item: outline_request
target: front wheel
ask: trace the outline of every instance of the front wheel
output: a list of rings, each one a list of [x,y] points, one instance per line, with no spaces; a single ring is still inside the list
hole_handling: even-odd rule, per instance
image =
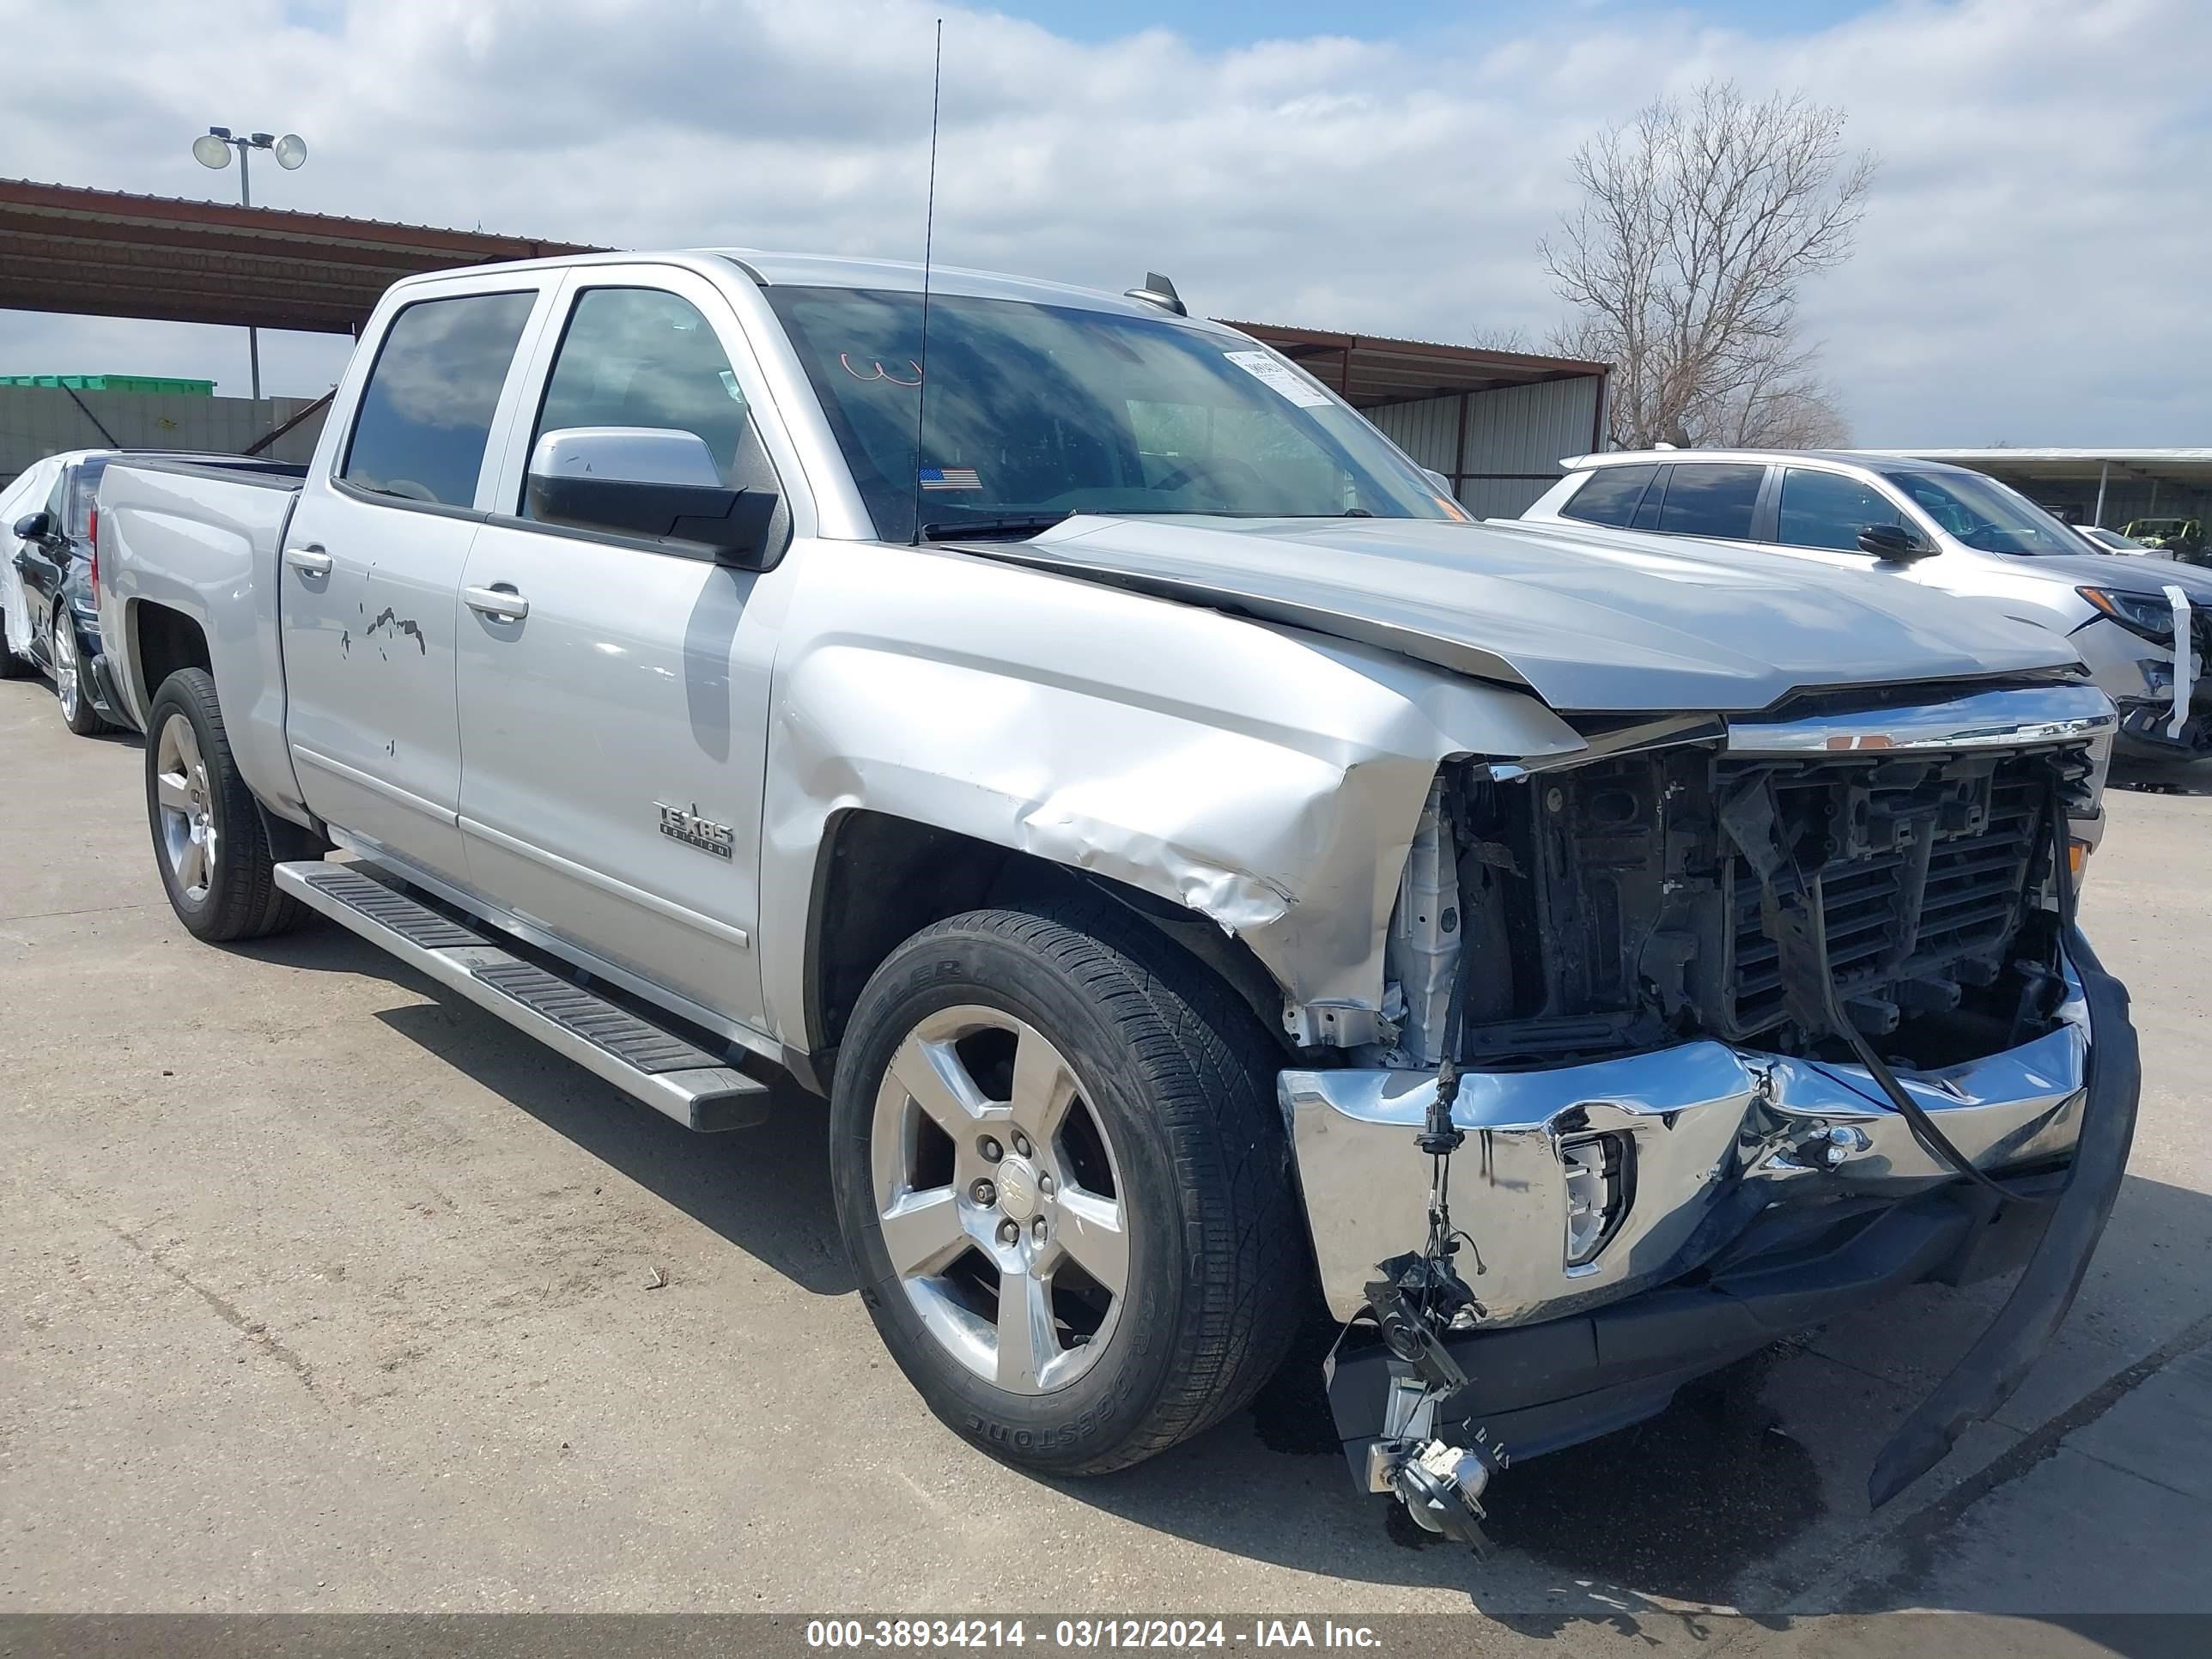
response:
[[[975,911],[927,928],[896,950],[863,990],[838,1060],[832,1103],[832,1173],[842,1228],[878,1331],[907,1376],[941,1420],[992,1455],[1044,1473],[1086,1475],[1133,1464],[1189,1437],[1246,1402],[1277,1365],[1299,1319],[1310,1279],[1283,1125],[1273,1099],[1274,1055],[1249,1011],[1197,963],[1109,900],[1064,918],[1008,910]]]
[[[295,927],[310,912],[276,884],[269,830],[231,752],[211,675],[191,667],[173,673],[156,693],[149,714],[145,775],[148,807],[155,856],[173,908],[189,931],[202,940],[219,942],[263,937]]]
[[[81,737],[95,737],[110,729],[108,724],[95,709],[88,684],[88,674],[76,645],[75,629],[65,606],[57,606],[53,615],[50,640],[57,698],[66,725],[73,733]]]

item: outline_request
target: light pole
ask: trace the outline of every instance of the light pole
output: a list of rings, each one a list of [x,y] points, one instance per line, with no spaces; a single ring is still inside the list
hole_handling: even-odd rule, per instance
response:
[[[278,137],[259,132],[235,137],[228,127],[211,126],[207,132],[194,140],[191,148],[196,159],[212,170],[228,166],[233,148],[237,150],[240,167],[241,205],[251,207],[249,159],[251,152],[257,149],[271,150],[277,165],[289,172],[304,165],[307,152],[304,141],[294,133]],[[258,351],[258,326],[248,325],[252,398],[258,402],[261,396]]]

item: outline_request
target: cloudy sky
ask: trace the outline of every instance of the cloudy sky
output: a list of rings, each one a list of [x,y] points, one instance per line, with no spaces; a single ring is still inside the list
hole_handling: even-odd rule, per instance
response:
[[[1663,93],[1728,76],[1753,93],[1799,88],[1849,112],[1850,140],[1883,160],[1854,261],[1809,293],[1806,315],[1861,443],[2205,444],[2212,434],[2212,7],[2201,0],[1014,0],[998,9],[854,0],[0,0],[0,36],[36,76],[0,137],[0,175],[205,198],[228,198],[237,175],[199,168],[187,146],[209,124],[305,135],[313,154],[300,173],[256,168],[257,203],[627,246],[726,245],[920,256],[933,20],[945,19],[938,258],[1119,289],[1158,268],[1207,313],[1450,341],[1517,326],[1540,339],[1558,316],[1534,246],[1566,202],[1568,156],[1588,135]],[[0,371],[193,374],[246,391],[243,338],[233,331],[0,311]],[[266,389],[316,393],[335,377],[343,341],[264,335]]]

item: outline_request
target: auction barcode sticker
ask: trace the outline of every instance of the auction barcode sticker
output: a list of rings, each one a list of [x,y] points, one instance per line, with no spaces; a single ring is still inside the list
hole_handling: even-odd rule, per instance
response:
[[[1239,350],[1224,353],[1226,359],[1271,387],[1291,403],[1303,407],[1327,406],[1333,401],[1328,395],[1263,350]]]

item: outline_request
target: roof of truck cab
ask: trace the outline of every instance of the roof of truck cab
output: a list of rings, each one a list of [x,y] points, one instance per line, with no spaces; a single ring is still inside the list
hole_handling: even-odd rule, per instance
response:
[[[392,285],[409,288],[492,271],[670,262],[695,265],[706,262],[732,266],[763,288],[820,287],[918,293],[923,289],[924,267],[918,262],[785,252],[734,247],[595,252],[416,273]],[[1012,300],[1180,322],[1213,332],[1227,332],[1224,325],[1200,317],[1179,318],[1152,303],[1084,286],[954,266],[931,265],[927,276],[932,294]]]
[[[702,251],[734,262],[767,287],[827,287],[920,293],[923,289],[924,268],[920,262],[729,248]],[[928,270],[928,287],[933,294],[1018,300],[1157,319],[1173,316],[1153,303],[1089,287],[968,268],[933,264]],[[1180,319],[1208,328],[1218,326],[1197,317]]]
[[[1683,447],[1606,452],[1563,458],[1559,465],[1569,471],[1631,464],[1665,464],[1686,461],[1733,463],[1759,465],[1811,461],[1884,471],[1963,472],[1971,470],[1942,462],[1880,452],[1833,450],[1732,449]]]

